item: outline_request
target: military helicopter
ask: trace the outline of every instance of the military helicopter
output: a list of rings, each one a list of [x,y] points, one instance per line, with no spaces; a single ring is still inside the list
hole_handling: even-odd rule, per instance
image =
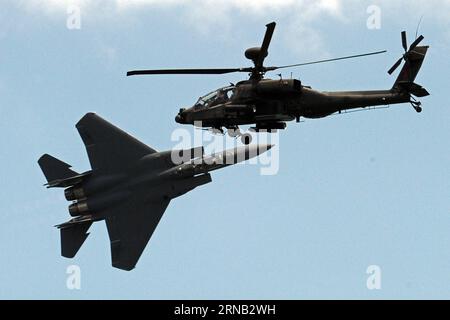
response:
[[[414,82],[426,55],[429,46],[417,46],[424,40],[423,36],[417,37],[413,43],[408,47],[407,36],[405,30],[401,34],[402,45],[405,52],[387,73],[393,74],[404,60],[404,65],[392,88],[387,90],[329,92],[317,91],[308,86],[302,85],[301,81],[296,79],[283,79],[280,74],[280,79],[275,80],[263,78],[266,72],[321,63],[364,57],[387,52],[381,51],[337,58],[276,67],[277,66],[265,67],[264,63],[275,28],[277,23],[273,22],[266,25],[266,32],[261,47],[250,48],[245,51],[245,57],[253,62],[254,67],[215,69],[183,69],[137,70],[128,72],[126,76],[167,74],[176,75],[198,74],[205,75],[216,75],[240,72],[249,73],[249,79],[216,90],[203,96],[190,108],[181,108],[175,119],[178,124],[190,124],[224,134],[224,127],[232,137],[242,136],[243,143],[248,144],[251,140],[251,135],[241,133],[239,125],[255,125],[249,129],[255,132],[265,131],[270,132],[286,128],[286,122],[295,120],[300,123],[301,118],[318,119],[349,110],[385,106],[392,104],[410,103],[418,113],[422,112],[421,102],[417,101],[414,97],[424,97],[429,95],[426,89]]]

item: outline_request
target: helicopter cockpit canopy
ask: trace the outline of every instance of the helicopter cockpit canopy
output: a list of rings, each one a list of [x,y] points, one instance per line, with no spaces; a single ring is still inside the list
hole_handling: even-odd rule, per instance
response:
[[[194,109],[199,110],[210,106],[224,103],[228,101],[232,97],[234,88],[236,86],[232,85],[230,86],[224,87],[209,93],[199,98],[199,100],[195,103],[194,108]]]

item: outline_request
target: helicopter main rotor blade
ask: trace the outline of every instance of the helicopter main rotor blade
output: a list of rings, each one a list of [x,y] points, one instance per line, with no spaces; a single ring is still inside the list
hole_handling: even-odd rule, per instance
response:
[[[136,70],[127,72],[127,76],[142,75],[161,75],[166,74],[170,75],[181,74],[224,74],[238,72],[248,72],[251,70],[248,68],[226,68],[222,69],[170,69],[148,70]]]
[[[275,70],[288,68],[297,67],[310,65],[323,63],[336,61],[350,59],[368,56],[380,54],[388,52],[385,49],[384,51],[380,51],[363,54],[348,56],[330,59],[315,61],[304,63],[289,65],[278,67],[270,67],[266,69],[269,71],[273,71]]]
[[[268,50],[276,25],[275,21],[266,25],[266,31],[260,51],[260,54],[258,58],[255,62],[257,67],[262,67],[264,59],[268,56]]]

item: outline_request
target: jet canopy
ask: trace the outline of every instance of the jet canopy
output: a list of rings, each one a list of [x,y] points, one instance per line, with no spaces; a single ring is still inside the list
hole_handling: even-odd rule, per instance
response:
[[[203,96],[198,99],[194,106],[194,109],[203,109],[210,106],[224,103],[230,100],[233,94],[235,87],[236,86],[233,85],[229,86],[218,89]]]

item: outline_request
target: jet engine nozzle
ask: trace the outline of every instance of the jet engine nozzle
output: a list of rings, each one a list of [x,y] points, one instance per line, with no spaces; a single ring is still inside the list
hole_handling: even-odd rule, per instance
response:
[[[71,201],[80,199],[85,198],[86,195],[84,189],[80,187],[71,187],[64,190],[64,193],[66,200]]]
[[[87,214],[88,212],[89,214],[89,208],[86,201],[82,201],[82,202],[73,203],[70,205],[69,205],[68,209],[71,216],[74,217]]]

